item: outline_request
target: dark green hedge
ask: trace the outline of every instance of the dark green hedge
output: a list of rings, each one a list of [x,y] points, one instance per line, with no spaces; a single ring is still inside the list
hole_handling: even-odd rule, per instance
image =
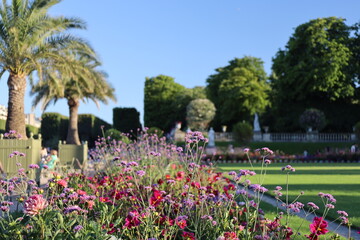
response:
[[[141,129],[140,117],[140,113],[134,108],[113,108],[113,127],[121,132],[125,133],[129,133],[132,131],[136,134],[138,129]]]
[[[27,137],[30,137],[30,133],[33,133],[35,138],[36,136],[37,138],[37,136],[40,131],[40,129],[34,126],[30,125],[26,125],[26,133]],[[2,119],[0,119],[0,133],[5,133],[6,131],[6,120]]]
[[[69,121],[68,117],[62,115],[58,113],[44,113],[42,116],[42,120],[41,131],[43,138],[43,144],[46,146],[56,147],[59,140],[66,140],[68,129],[68,125]],[[79,121],[78,126],[79,136],[81,141],[88,141],[90,147],[94,146],[94,142],[98,137],[103,135],[102,133],[101,126],[104,126],[104,130],[111,128],[111,125],[99,118],[93,115],[89,114],[80,114],[78,119]]]

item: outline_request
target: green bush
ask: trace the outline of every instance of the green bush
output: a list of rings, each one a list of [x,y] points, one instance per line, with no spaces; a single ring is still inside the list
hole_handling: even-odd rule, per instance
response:
[[[209,124],[213,119],[215,115],[216,109],[214,105],[210,100],[206,99],[195,99],[190,102],[187,107],[186,116],[187,123],[190,128],[194,131],[205,131],[207,128]]]
[[[300,117],[299,120],[300,126],[307,130],[310,128],[320,131],[321,130],[325,127],[326,123],[326,121],[325,114],[321,111],[317,109],[313,108],[309,108],[311,109],[306,109]]]
[[[137,133],[138,129],[141,129],[140,117],[140,113],[134,108],[113,108],[113,127],[118,130],[122,132],[127,133],[133,132],[135,134]]]
[[[149,134],[156,134],[160,139],[163,135],[164,133],[165,132],[160,129],[161,128],[154,127],[152,127],[148,129],[147,132]]]
[[[245,143],[247,143],[251,141],[253,136],[253,129],[251,125],[249,123],[245,122],[237,122],[233,127],[234,140],[238,142]]]
[[[130,143],[130,139],[123,134],[119,131],[116,129],[112,128],[105,131],[105,136],[108,137],[112,137],[110,138],[118,141],[121,141],[125,143]]]
[[[78,120],[78,126],[79,136],[81,141],[88,141],[89,147],[93,147],[95,142],[98,138],[103,136],[102,129],[102,125],[104,131],[111,128],[111,125],[103,120],[91,114],[80,114]]]
[[[6,128],[6,120],[0,119],[0,133],[4,133]]]
[[[30,125],[26,125],[26,133],[27,137],[30,137],[31,132],[35,137],[39,134],[40,128],[38,128],[34,126]]]
[[[43,140],[46,141],[51,139],[55,137],[59,138],[60,134],[61,119],[65,117],[58,113],[44,113],[43,115],[42,113],[41,131]]]

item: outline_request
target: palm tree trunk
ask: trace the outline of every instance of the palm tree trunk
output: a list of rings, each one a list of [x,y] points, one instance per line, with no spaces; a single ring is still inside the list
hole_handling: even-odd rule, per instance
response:
[[[78,131],[78,112],[79,104],[80,104],[78,99],[69,98],[68,100],[69,112],[69,124],[68,128],[67,141],[66,139],[67,144],[74,144],[78,145],[82,144],[80,142]]]
[[[15,130],[17,134],[21,134],[21,139],[27,139],[26,132],[24,106],[26,86],[26,76],[18,75],[11,72],[7,82],[9,90],[8,101],[8,111],[6,125],[6,131]]]

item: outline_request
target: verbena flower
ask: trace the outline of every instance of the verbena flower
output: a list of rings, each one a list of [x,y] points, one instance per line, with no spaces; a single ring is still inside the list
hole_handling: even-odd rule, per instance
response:
[[[40,213],[40,211],[46,208],[48,204],[46,199],[44,199],[42,195],[36,194],[38,195],[33,195],[31,196],[25,201],[24,206],[24,213],[30,216],[34,216]]]

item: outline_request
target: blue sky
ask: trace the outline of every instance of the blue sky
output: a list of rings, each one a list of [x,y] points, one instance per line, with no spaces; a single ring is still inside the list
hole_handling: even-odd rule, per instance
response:
[[[162,74],[174,77],[175,81],[187,87],[205,86],[207,77],[214,73],[214,69],[227,65],[228,61],[248,55],[260,58],[264,61],[265,70],[269,75],[271,70],[271,59],[279,48],[284,48],[295,27],[312,19],[333,16],[347,18],[347,25],[360,21],[360,0],[354,0],[246,0],[101,0],[65,0],[51,9],[51,15],[77,16],[87,22],[88,29],[72,32],[77,35],[86,38],[98,53],[103,63],[103,68],[109,75],[109,81],[116,90],[117,103],[112,102],[108,105],[101,104],[99,110],[94,103],[81,103],[79,113],[91,113],[107,121],[112,124],[112,108],[117,107],[135,107],[141,114],[143,119],[143,94],[145,77],[150,77]],[[8,90],[6,85],[7,75],[0,80],[0,105],[7,105]],[[64,115],[68,115],[68,109],[65,101],[59,101],[56,105],[52,105],[45,111],[50,112],[59,112]],[[25,112],[30,113],[32,98],[27,94],[25,104]],[[37,116],[41,116],[41,111],[39,107],[34,110]]]

